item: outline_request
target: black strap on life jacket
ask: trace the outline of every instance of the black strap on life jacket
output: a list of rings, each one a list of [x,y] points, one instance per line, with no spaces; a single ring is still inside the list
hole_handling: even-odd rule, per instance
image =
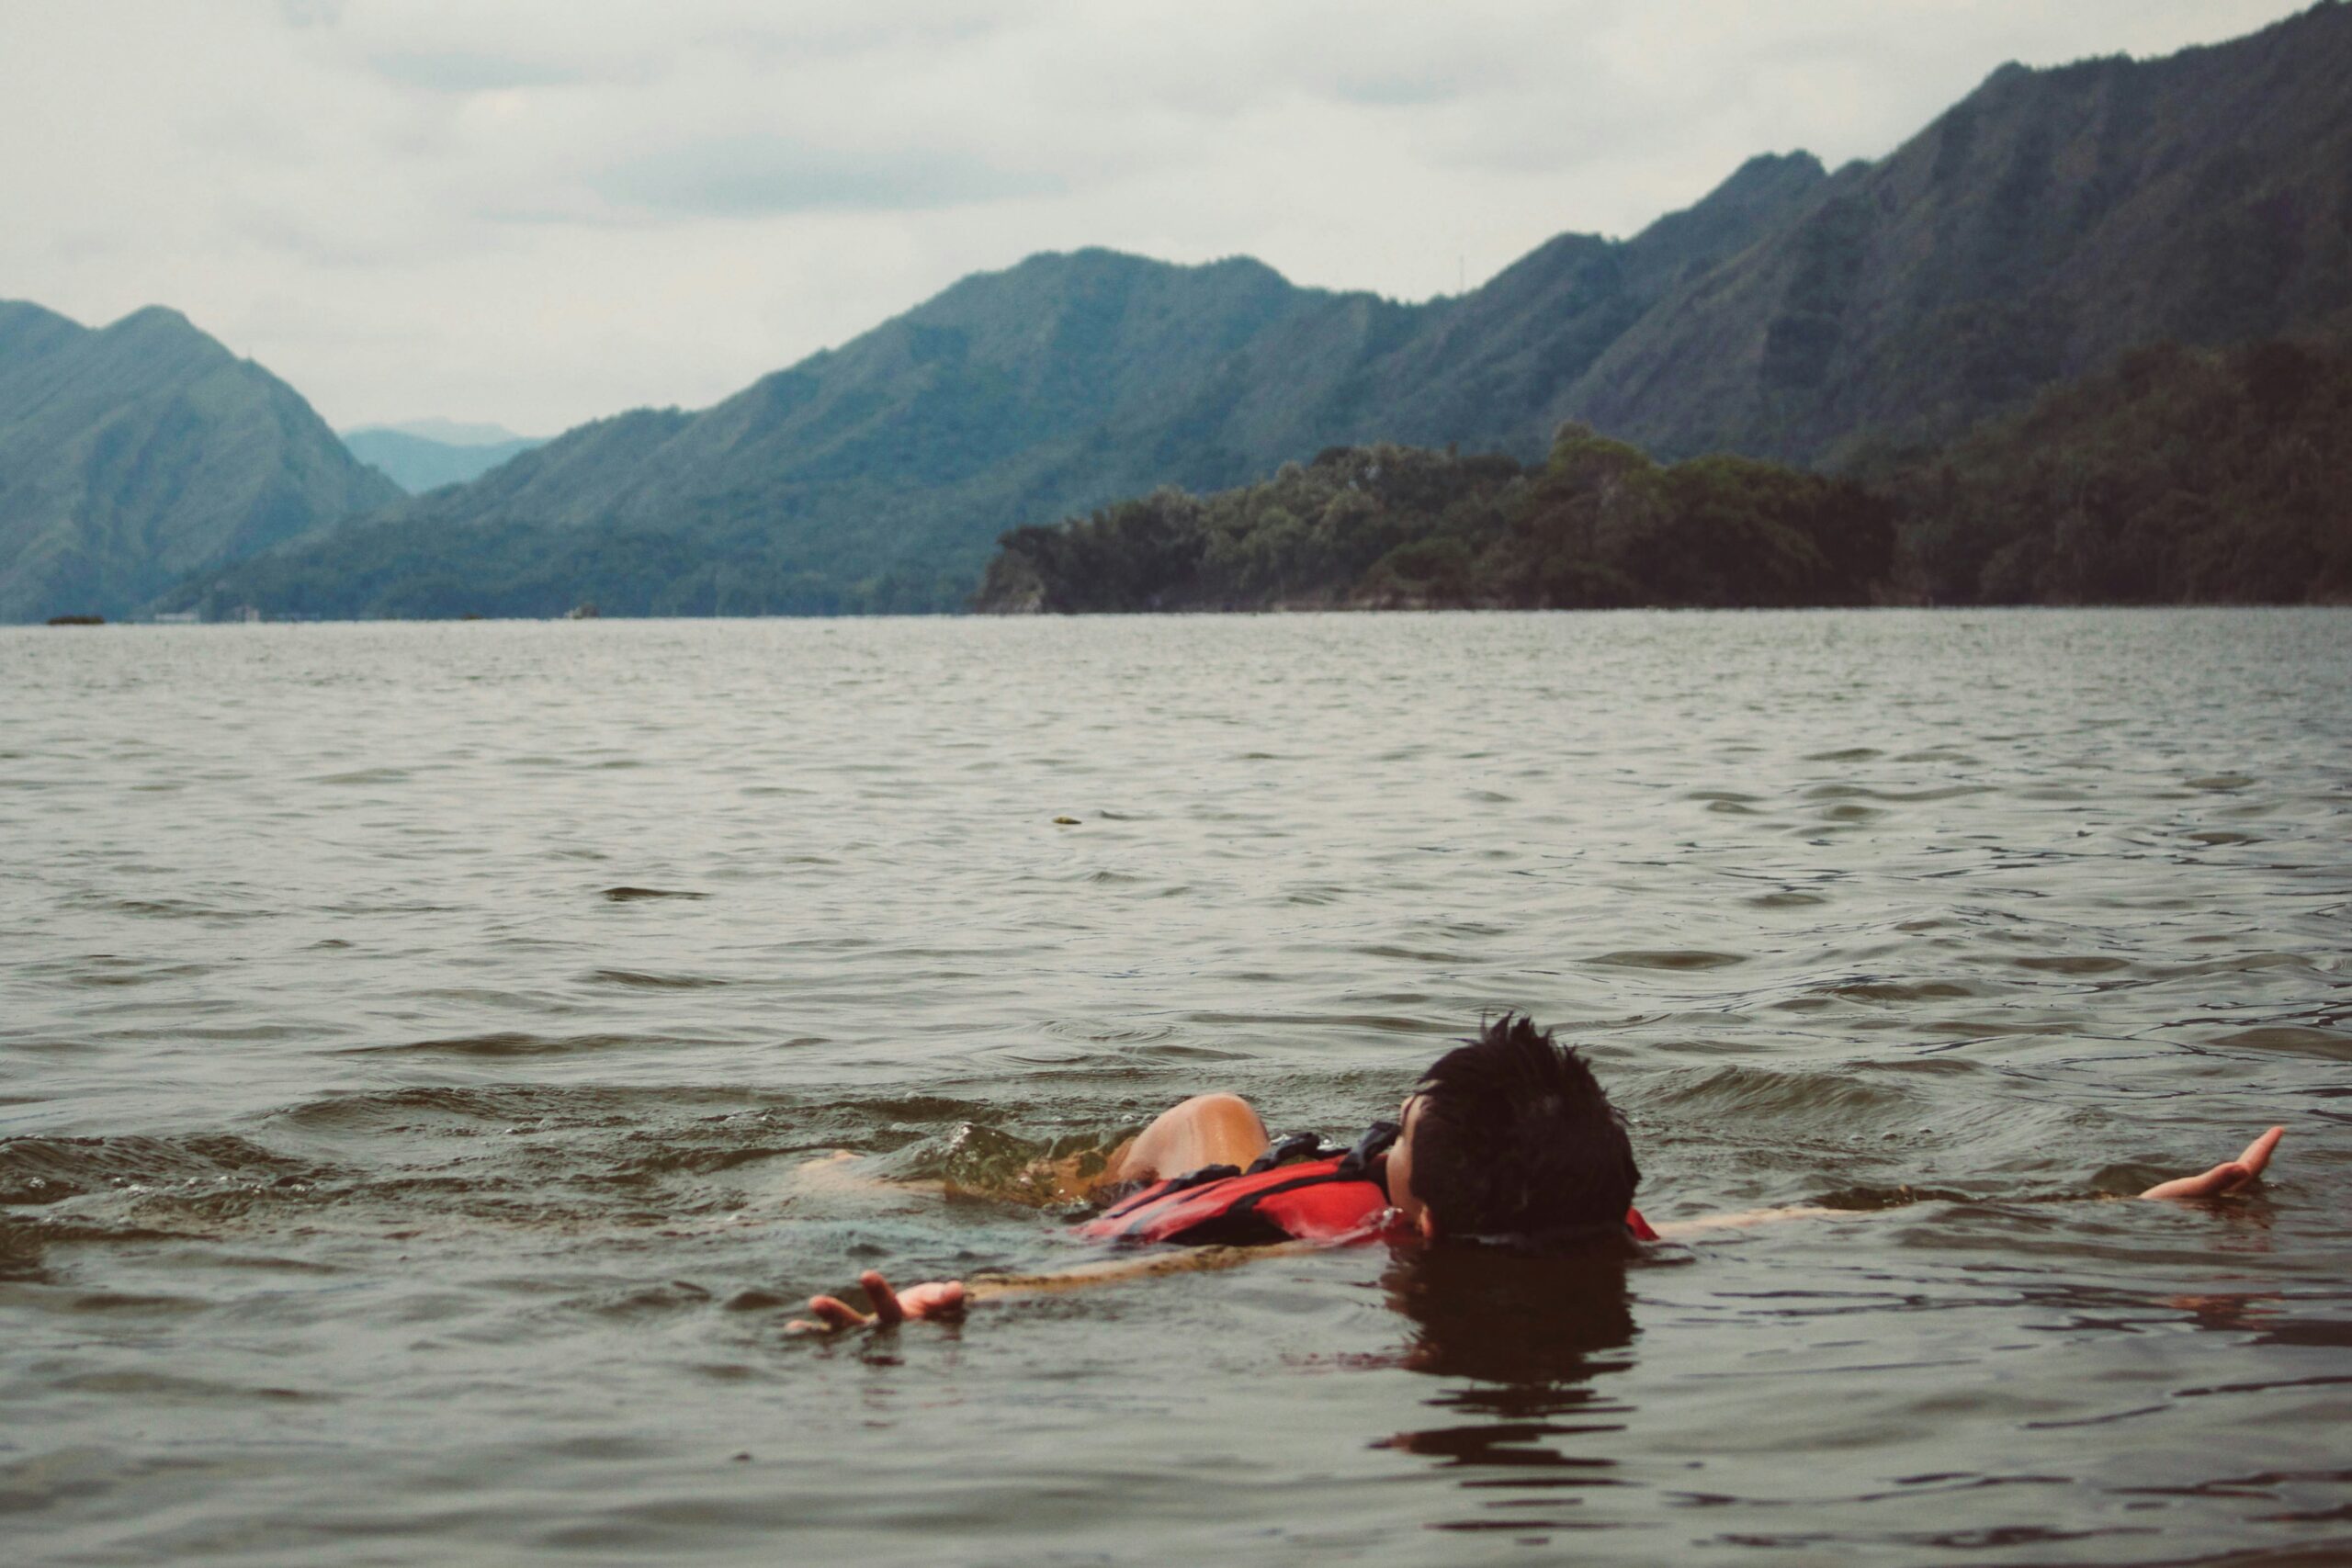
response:
[[[1241,1174],[1256,1175],[1295,1161],[1330,1158],[1340,1153],[1338,1149],[1325,1145],[1319,1134],[1312,1133],[1295,1133],[1276,1141],[1267,1151],[1250,1165]]]
[[[1385,1156],[1401,1134],[1401,1124],[1384,1121],[1377,1121],[1371,1123],[1344,1156],[1342,1169],[1357,1173],[1369,1172],[1374,1160]]]

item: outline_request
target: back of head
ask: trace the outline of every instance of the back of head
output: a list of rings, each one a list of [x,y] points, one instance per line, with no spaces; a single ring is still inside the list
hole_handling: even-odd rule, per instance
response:
[[[1480,1037],[1442,1056],[1423,1076],[1412,1145],[1412,1186],[1444,1237],[1537,1237],[1600,1229],[1621,1230],[1640,1178],[1624,1127],[1588,1066],[1572,1049],[1556,1044],[1526,1018],[1508,1014],[1484,1026]]]

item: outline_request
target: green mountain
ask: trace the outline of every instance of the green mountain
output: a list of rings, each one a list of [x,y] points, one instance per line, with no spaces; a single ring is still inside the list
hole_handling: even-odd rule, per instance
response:
[[[369,427],[343,433],[341,439],[356,458],[384,473],[405,491],[413,495],[449,485],[468,482],[516,456],[544,444],[540,439],[511,436],[503,433],[488,441],[459,441],[435,438],[396,427]]]
[[[1460,443],[1536,461],[1561,423],[1578,420],[1674,460],[1716,450],[1811,464],[1950,437],[2144,341],[2225,345],[2352,310],[2352,7],[2332,1],[2248,39],[2145,63],[2112,58],[2041,73],[2007,66],[1888,159],[1828,174],[1805,153],[1755,159],[1700,204],[1623,242],[1567,234],[1540,248],[1472,294],[1418,306],[1295,287],[1248,259],[1185,268],[1099,251],[1044,256],[964,280],[912,311],[696,414],[644,412],[583,427],[465,486],[187,586],[173,603],[348,615],[551,614],[589,599],[609,613],[739,614],[952,608],[965,601],[999,534],[1173,484],[1204,491],[1243,484],[1334,445]]]
[[[1235,484],[1339,435],[1389,427],[1430,440],[1478,431],[1480,407],[1520,404],[1589,357],[1681,276],[1748,245],[1826,176],[1811,158],[1756,159],[1706,201],[1625,243],[1576,236],[1548,244],[1473,297],[1420,307],[1295,287],[1254,260],[1178,266],[1099,250],[1033,257],[1004,272],[969,276],[910,312],[697,414],[646,410],[576,429],[469,485],[186,586],[171,604],[330,615],[552,615],[586,601],[608,614],[751,614],[941,610],[965,603],[1000,532],[1165,483]],[[1524,341],[1533,319],[1570,323],[1573,332],[1537,352]],[[1423,383],[1434,388],[1425,411],[1402,395]]]
[[[174,310],[150,307],[97,331],[31,304],[0,301],[0,621],[36,620],[61,614],[125,615],[189,573],[216,567],[333,521],[398,500],[397,487],[352,457],[299,394],[254,364],[239,359]]]
[[[1886,160],[1839,171],[1804,212],[1732,265],[1683,286],[1609,347],[1558,407],[1614,434],[1674,454],[1719,449],[1817,463],[1845,457],[1866,440],[1937,441],[2154,341],[2216,346],[2277,335],[2352,307],[2352,6],[2329,2],[2245,39],[2146,62],[2111,57],[2039,73],[2007,65]]]

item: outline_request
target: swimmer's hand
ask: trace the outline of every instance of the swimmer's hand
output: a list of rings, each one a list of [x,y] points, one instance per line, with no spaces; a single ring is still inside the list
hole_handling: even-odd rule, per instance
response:
[[[2222,1163],[2201,1174],[2158,1184],[2141,1194],[2143,1199],[2182,1200],[2238,1195],[2251,1188],[2262,1174],[2286,1129],[2275,1125],[2252,1142],[2236,1159]]]
[[[870,1314],[859,1311],[835,1296],[820,1295],[810,1298],[809,1308],[819,1320],[796,1319],[786,1326],[797,1332],[830,1333],[871,1325],[887,1328],[910,1319],[950,1320],[962,1317],[967,1303],[967,1291],[962,1281],[930,1281],[910,1286],[902,1292],[893,1289],[880,1272],[868,1269],[859,1279],[876,1310]]]

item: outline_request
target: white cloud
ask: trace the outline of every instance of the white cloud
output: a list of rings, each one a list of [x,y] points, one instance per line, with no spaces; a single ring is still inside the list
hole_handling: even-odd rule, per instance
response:
[[[164,301],[295,383],[339,425],[438,414],[543,432],[639,403],[700,405],[910,306],[964,274],[1039,251],[1101,243],[1186,262],[1250,253],[1304,282],[1417,299],[1482,279],[1565,228],[1624,234],[1703,194],[1752,152],[1806,147],[1830,163],[1884,154],[2007,59],[2045,65],[2099,52],[2157,53],[2246,31],[2299,8],[2294,0],[1795,0],[1341,5],[1333,0],[928,0],[860,6],[678,0],[659,6],[578,0],[0,1],[0,297],[29,298],[95,322]]]

